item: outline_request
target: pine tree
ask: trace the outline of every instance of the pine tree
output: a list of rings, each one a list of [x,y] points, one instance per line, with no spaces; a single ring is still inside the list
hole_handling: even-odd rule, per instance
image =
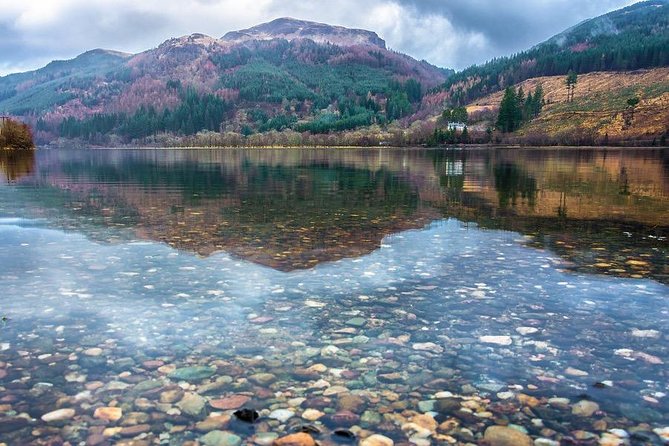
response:
[[[574,93],[575,89],[578,79],[577,73],[572,70],[570,70],[567,75],[566,81],[565,81],[567,88],[568,92],[567,101],[572,102],[574,98]]]
[[[526,100],[523,106],[523,121],[527,121],[533,118],[534,112],[534,97],[531,92],[529,92]]]
[[[533,116],[535,117],[539,115],[543,107],[544,103],[544,93],[543,88],[540,83],[535,89],[534,97],[534,101]]]
[[[516,92],[513,87],[507,87],[500,105],[500,108],[496,126],[502,132],[507,133],[515,131],[518,124],[517,118],[518,114],[518,104]]]
[[[514,129],[511,131],[515,131],[518,128],[524,119],[523,115],[523,111],[525,103],[525,95],[522,86],[520,86],[517,91],[516,96],[516,102],[514,122]]]
[[[464,127],[463,131],[462,131],[460,139],[461,141],[461,143],[465,144],[469,143],[469,133],[467,127]]]

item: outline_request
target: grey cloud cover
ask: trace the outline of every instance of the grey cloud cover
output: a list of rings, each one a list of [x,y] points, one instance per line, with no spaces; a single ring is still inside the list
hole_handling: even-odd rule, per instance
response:
[[[168,38],[198,32],[220,37],[227,31],[244,28],[278,17],[286,16],[376,31],[392,48],[440,66],[461,69],[469,65],[525,49],[585,19],[634,3],[629,0],[466,0],[365,0],[317,1],[289,0],[179,0],[32,0],[23,2],[0,0],[0,75],[40,67],[54,59],[70,58],[87,50],[99,47],[129,52],[139,52],[156,46]]]

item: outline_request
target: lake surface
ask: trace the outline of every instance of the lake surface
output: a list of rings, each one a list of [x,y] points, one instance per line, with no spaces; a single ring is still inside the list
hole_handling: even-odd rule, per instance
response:
[[[0,313],[6,318],[0,326],[0,440],[8,444],[197,444],[271,444],[275,437],[306,430],[321,444],[352,443],[378,433],[400,444],[478,444],[489,425],[508,425],[542,444],[666,445],[669,427],[669,150],[570,150],[310,150],[119,150],[0,152]],[[231,413],[242,407],[258,411],[256,423],[246,423]]]

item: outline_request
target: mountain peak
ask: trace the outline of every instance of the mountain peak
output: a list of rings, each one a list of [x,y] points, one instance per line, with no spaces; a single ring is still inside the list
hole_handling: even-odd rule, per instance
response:
[[[126,59],[131,58],[132,54],[119,51],[111,50],[101,48],[97,48],[85,52],[76,56],[75,60],[79,60],[97,58],[108,58],[112,59],[116,58],[121,59]]]
[[[360,29],[353,29],[340,26],[334,26],[316,22],[308,21],[287,17],[283,17],[246,29],[227,33],[222,39],[228,42],[239,43],[252,40],[263,40],[284,39],[289,40],[308,39],[320,43],[329,43],[341,46],[354,46],[359,45],[386,48],[385,41],[373,32]]]

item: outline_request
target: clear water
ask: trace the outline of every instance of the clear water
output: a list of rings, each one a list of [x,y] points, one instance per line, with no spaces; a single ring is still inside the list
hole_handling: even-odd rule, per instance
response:
[[[377,432],[399,442],[477,442],[488,425],[513,423],[533,437],[593,444],[624,429],[633,444],[664,444],[653,430],[669,425],[669,265],[669,159],[666,151],[500,150],[380,150],[70,151],[2,154],[0,197],[0,310],[7,319],[1,327],[0,378],[0,435],[9,444],[30,444],[64,439],[73,443],[110,444],[134,437],[134,432],[101,431],[106,427],[147,424],[134,440],[155,444],[181,444],[205,435],[194,426],[210,413],[224,412],[208,405],[198,414],[185,413],[177,403],[160,403],[161,394],[176,388],[180,380],[167,377],[172,369],[195,365],[214,366],[214,376],[180,386],[209,400],[243,393],[262,417],[252,426],[234,422],[223,429],[260,444],[258,432],[286,433],[311,424],[320,430],[316,440],[328,444],[336,427],[348,428],[361,438]],[[415,414],[428,411],[440,422],[455,418],[459,426],[443,426],[426,437],[405,426]],[[121,406],[125,417],[106,424],[92,417],[96,407]],[[432,406],[448,392],[466,402],[457,414]],[[39,417],[57,408],[74,408],[75,416],[64,422],[46,423]],[[573,405],[582,400],[597,402],[600,410],[588,416],[572,413]],[[287,421],[272,420],[270,411],[289,408],[296,415]],[[306,408],[316,408],[326,414],[317,421],[299,420]],[[264,385],[248,378],[262,372],[275,377]],[[223,377],[223,384],[208,392],[206,385]],[[127,414],[149,414],[142,424]],[[568,404],[548,401],[552,397],[569,398]],[[352,407],[344,395],[358,397]]]

